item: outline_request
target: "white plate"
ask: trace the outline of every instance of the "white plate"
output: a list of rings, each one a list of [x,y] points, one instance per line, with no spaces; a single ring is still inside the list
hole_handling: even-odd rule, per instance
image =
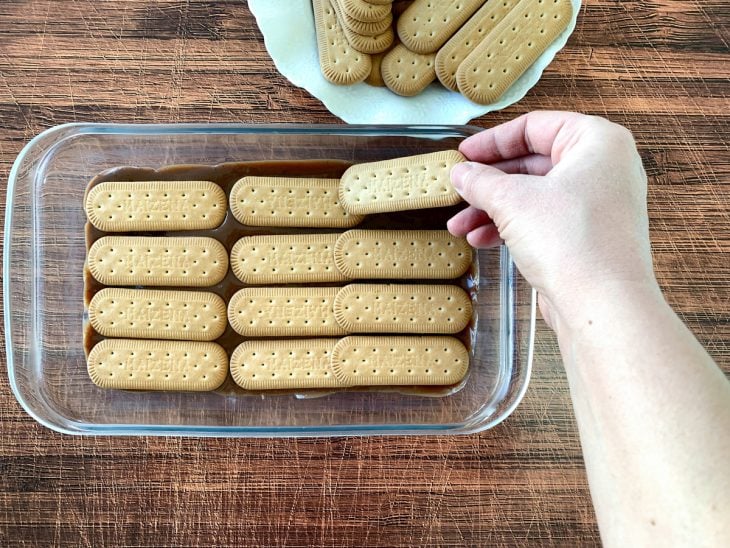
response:
[[[563,48],[575,27],[582,0],[573,0],[573,17],[568,27],[556,40],[498,101],[489,105],[479,105],[437,84],[433,84],[417,97],[401,97],[384,88],[373,87],[363,83],[351,86],[337,86],[326,81],[320,73],[311,0],[249,0],[248,4],[264,37],[266,47],[280,73],[296,85],[305,89],[323,102],[330,112],[351,124],[466,124],[472,119],[492,111],[504,108],[522,99],[529,90],[538,82],[543,72],[559,50]]]

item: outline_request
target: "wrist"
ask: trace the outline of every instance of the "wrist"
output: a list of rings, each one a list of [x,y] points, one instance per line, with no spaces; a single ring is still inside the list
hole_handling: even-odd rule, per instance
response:
[[[601,330],[620,322],[625,318],[634,318],[638,315],[651,314],[659,308],[668,306],[654,277],[639,281],[611,281],[573,289],[569,295],[563,295],[559,298],[542,297],[546,305],[542,307],[544,314],[547,310],[548,321],[560,340],[567,340],[578,336],[595,334],[599,337],[603,336]]]

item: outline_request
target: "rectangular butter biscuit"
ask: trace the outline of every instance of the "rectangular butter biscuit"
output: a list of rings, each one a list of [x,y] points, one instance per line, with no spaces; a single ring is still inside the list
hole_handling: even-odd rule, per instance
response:
[[[346,231],[338,238],[334,247],[335,263],[343,276],[352,279],[453,279],[462,275],[469,269],[472,259],[472,249],[464,238],[455,237],[445,230],[356,230]]]
[[[312,178],[264,177],[250,176],[238,180],[230,192],[230,204],[233,215],[242,224],[252,226],[331,228],[347,228],[357,225],[363,220],[365,216],[351,214],[344,210],[340,204],[338,195],[339,179]]]
[[[266,390],[308,388],[322,388],[339,387],[340,383],[331,368],[331,355],[338,339],[316,338],[311,339],[277,340],[248,340],[238,346],[231,355],[230,366],[231,375],[236,384],[247,390]]]
[[[85,200],[85,209],[88,220],[94,227],[107,232],[197,230],[216,228],[222,223],[226,213],[226,194],[219,185],[208,181],[137,181],[135,182],[103,182],[93,187],[87,194]]]
[[[553,0],[547,1],[521,0],[502,20],[471,52],[459,66],[456,75],[457,86],[460,92],[469,99],[479,104],[490,104],[496,102],[568,26],[572,15],[572,0]]]
[[[210,342],[119,339],[105,339],[92,347],[87,360],[88,372],[92,381],[101,388],[136,390],[175,391],[211,391],[219,387],[226,378],[228,370],[228,357],[224,349],[218,344]]]
[[[353,214],[368,214],[449,206],[459,203],[461,198],[452,185],[450,179],[450,170],[458,163],[466,161],[464,156],[455,149],[370,163],[358,164],[348,168],[342,176],[339,191],[339,200],[344,209]],[[392,55],[396,48],[387,55]]]
[[[313,7],[321,72],[325,79],[336,85],[351,85],[363,81],[369,75],[371,68],[370,55],[359,52],[350,46],[329,0],[313,0]]]
[[[254,285],[273,284],[331,282],[340,282],[348,280],[336,267],[334,257],[334,247],[339,234],[306,234],[295,235],[252,236],[241,238],[234,246],[231,252],[231,267],[236,277],[243,282]]]
[[[228,311],[229,322],[235,331],[243,336],[254,337],[312,336],[317,337],[345,335],[346,331],[339,325],[334,314],[334,302],[340,288],[336,287],[317,287],[285,288],[268,287],[264,288],[244,288],[235,293],[229,302]]]
[[[346,333],[398,333],[429,334],[433,333],[452,334],[462,331],[468,324],[472,316],[472,304],[468,294],[460,287],[453,285],[376,284],[350,284],[337,291],[334,301],[334,317]]]
[[[454,91],[458,91],[456,76],[458,68],[466,58],[476,47],[502,20],[517,4],[519,0],[487,1],[467,22],[467,23],[440,48],[436,56],[435,70],[439,81],[446,87]]]
[[[342,386],[355,386],[452,385],[461,381],[467,373],[469,362],[469,354],[465,346],[457,338],[445,336],[348,336],[338,341],[331,354],[331,367]]]
[[[218,295],[210,292],[113,288],[106,288],[97,292],[90,302],[88,311],[90,324],[100,334],[107,337],[212,341],[223,335],[226,327],[226,304]]]
[[[96,241],[88,251],[87,264],[90,272],[95,279],[104,285],[129,286],[143,285],[150,286],[179,286],[204,287],[216,285],[226,276],[228,265],[228,257],[226,249],[216,239],[208,237],[148,237],[126,236],[105,236]]]

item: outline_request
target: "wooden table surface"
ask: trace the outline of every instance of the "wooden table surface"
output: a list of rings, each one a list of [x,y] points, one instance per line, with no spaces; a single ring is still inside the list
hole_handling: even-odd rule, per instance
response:
[[[594,545],[599,542],[566,382],[554,336],[540,324],[531,386],[523,403],[505,423],[489,432],[463,437],[354,438],[269,440],[71,437],[46,430],[24,413],[11,393],[6,374],[0,377],[0,544],[4,546],[219,545]],[[486,127],[537,108],[568,109],[604,115],[633,129],[650,177],[649,205],[656,267],[667,296],[725,371],[730,371],[730,259],[730,188],[728,54],[730,11],[726,0],[587,0],[580,14],[577,30],[535,89],[518,105],[474,121]],[[14,158],[26,142],[47,127],[66,122],[338,122],[319,101],[279,76],[264,47],[262,38],[245,1],[99,0],[3,0],[0,4],[0,179],[4,187]]]

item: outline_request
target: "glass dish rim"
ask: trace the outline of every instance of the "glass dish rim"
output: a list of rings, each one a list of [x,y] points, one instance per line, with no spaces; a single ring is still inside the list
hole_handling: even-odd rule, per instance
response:
[[[499,415],[488,421],[482,421],[479,414],[467,421],[453,423],[400,425],[387,424],[307,426],[270,426],[240,427],[222,426],[111,424],[91,424],[70,420],[61,425],[39,415],[26,399],[17,383],[12,338],[10,258],[14,199],[19,170],[29,152],[41,141],[56,133],[76,129],[74,133],[54,143],[46,150],[37,165],[42,165],[49,154],[68,137],[86,134],[131,134],[142,135],[187,134],[240,134],[244,133],[321,134],[413,136],[426,137],[430,134],[436,135],[446,131],[462,131],[475,132],[482,129],[471,125],[392,125],[360,124],[356,125],[283,123],[269,124],[216,123],[148,124],[73,122],[50,127],[37,135],[22,148],[11,167],[8,179],[3,240],[3,315],[8,376],[12,392],[23,410],[40,424],[56,432],[75,435],[224,437],[232,438],[366,436],[471,434],[493,428],[509,417],[523,399],[530,381],[533,360],[536,323],[536,289],[531,289],[527,355],[522,374],[524,380],[510,405]],[[501,255],[508,264],[512,264],[509,252],[503,245]]]

